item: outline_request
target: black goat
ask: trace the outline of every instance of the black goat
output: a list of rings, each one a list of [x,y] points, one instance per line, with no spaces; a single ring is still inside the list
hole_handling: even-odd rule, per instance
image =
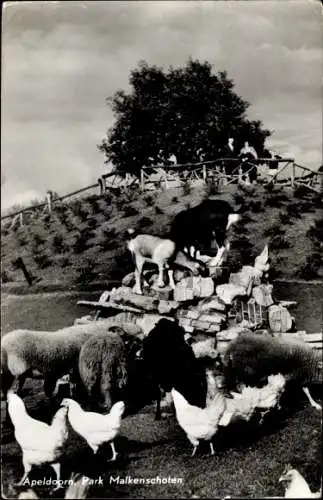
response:
[[[225,248],[226,237],[228,228],[234,223],[238,221],[240,217],[239,213],[234,211],[230,204],[222,200],[205,200],[196,206],[187,210],[179,212],[175,217],[171,225],[170,238],[175,242],[178,249],[181,250],[187,249],[188,253],[191,247],[197,248],[210,249],[212,242],[215,241],[218,248],[217,256],[220,258]]]
[[[186,342],[184,337],[185,331],[175,322],[162,318],[143,341],[142,357],[147,372],[151,375],[153,379],[164,391],[169,392],[174,388],[183,395],[190,404],[203,408],[205,407],[207,388],[205,369],[201,361],[196,358],[192,349]],[[156,420],[160,418],[160,393],[157,402]]]

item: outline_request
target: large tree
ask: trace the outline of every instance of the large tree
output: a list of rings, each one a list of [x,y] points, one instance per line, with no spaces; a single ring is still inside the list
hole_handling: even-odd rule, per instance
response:
[[[120,90],[106,100],[114,112],[115,123],[99,146],[99,150],[105,153],[106,163],[112,162],[118,172],[130,172],[138,175],[141,167],[155,165],[168,159],[174,153],[178,163],[193,162],[203,159],[212,160],[219,156],[229,137],[234,137],[238,149],[247,141],[253,145],[260,156],[263,151],[265,140],[271,133],[263,127],[261,122],[248,120],[246,114],[249,104],[235,92],[233,81],[229,79],[226,72],[213,73],[211,64],[190,59],[184,68],[171,68],[167,71],[142,61],[130,74],[131,93]]]

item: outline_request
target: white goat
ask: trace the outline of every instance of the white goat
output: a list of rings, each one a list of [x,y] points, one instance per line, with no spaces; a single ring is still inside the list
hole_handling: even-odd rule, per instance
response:
[[[175,284],[173,276],[173,269],[170,269],[170,264],[187,269],[195,276],[200,275],[205,276],[208,272],[206,265],[202,262],[187,255],[183,252],[177,250],[176,245],[172,240],[146,234],[140,234],[135,236],[134,230],[130,229],[128,232],[128,237],[127,246],[132,255],[135,266],[135,276],[136,282],[135,289],[136,293],[142,294],[141,281],[142,270],[145,262],[155,263],[159,269],[159,276],[157,285],[161,287],[164,286],[164,270],[167,269],[168,273],[170,287],[175,289]]]
[[[127,246],[132,256],[135,266],[135,277],[136,281],[135,290],[137,294],[142,294],[141,281],[142,270],[145,262],[153,263],[157,265],[159,270],[159,274],[157,286],[162,287],[164,286],[164,269],[168,269],[169,283],[172,288],[176,288],[173,277],[173,270],[170,270],[168,263],[170,259],[174,258],[176,250],[176,245],[171,239],[164,239],[156,236],[145,234],[140,234],[136,236],[133,229],[129,229]]]

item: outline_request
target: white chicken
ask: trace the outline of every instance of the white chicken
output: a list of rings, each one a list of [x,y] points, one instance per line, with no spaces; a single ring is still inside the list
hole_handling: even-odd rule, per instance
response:
[[[119,433],[122,417],[125,410],[125,403],[122,401],[115,403],[108,414],[101,414],[93,412],[84,411],[79,404],[74,399],[66,398],[62,400],[62,405],[68,408],[68,419],[73,429],[84,438],[92,449],[94,453],[96,453],[100,445],[109,441],[113,455],[111,461],[116,460],[117,454],[113,441]]]
[[[285,377],[280,374],[268,376],[268,383],[262,388],[243,386],[241,393],[232,392],[233,399],[226,399],[226,409],[220,421],[220,426],[227,426],[230,422],[236,418],[240,418],[249,421],[256,409],[260,409],[263,417],[272,408],[279,405],[279,399],[285,387],[286,381]]]
[[[214,449],[212,441],[213,436],[216,434],[221,416],[222,416],[225,410],[225,399],[221,393],[218,393],[215,397],[213,401],[208,407],[203,409],[189,404],[185,398],[176,390],[172,389],[172,394],[175,407],[177,420],[182,429],[185,431],[189,440],[194,447],[193,449],[192,456],[195,455],[200,440],[208,441],[210,445],[211,455],[214,455]]]
[[[62,454],[62,448],[68,437],[67,424],[66,418],[67,412],[66,408],[60,408],[54,416],[51,425],[45,423],[32,418],[28,415],[23,401],[18,395],[11,391],[8,391],[8,411],[15,430],[15,437],[22,450],[22,460],[24,468],[24,474],[18,485],[22,485],[34,465],[51,464],[56,473],[58,482],[60,479],[60,465],[59,460]]]
[[[279,479],[279,482],[285,483],[285,498],[321,498],[322,487],[319,492],[313,493],[310,488],[307,482],[298,470],[291,468],[287,469]]]

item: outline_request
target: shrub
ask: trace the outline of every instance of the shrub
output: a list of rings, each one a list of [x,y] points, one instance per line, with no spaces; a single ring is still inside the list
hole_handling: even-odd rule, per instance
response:
[[[124,208],[124,216],[127,217],[138,215],[139,213],[138,209],[134,207],[131,205],[126,205]]]
[[[292,203],[288,205],[287,204],[286,210],[290,217],[297,218],[301,218],[301,216],[300,207],[298,203]]]
[[[323,259],[321,253],[317,252],[313,252],[307,256],[305,263],[301,267],[298,274],[301,278],[306,280],[315,279],[319,277],[322,269],[323,263]]]
[[[148,217],[143,216],[138,222],[138,226],[139,228],[143,228],[148,226],[152,224],[154,222]]]
[[[31,237],[32,241],[32,242],[35,246],[39,246],[43,244],[45,241],[44,237],[37,233],[33,233]]]
[[[183,183],[182,187],[183,191],[183,195],[186,196],[191,194],[192,188],[190,182],[191,181],[185,180]]]
[[[269,245],[271,250],[276,250],[289,248],[291,246],[289,241],[287,240],[285,236],[280,234],[277,234],[272,237],[272,238]]]
[[[283,236],[285,234],[286,230],[282,228],[280,224],[279,223],[275,223],[270,226],[264,231],[264,236],[266,237],[279,235]]]
[[[280,212],[279,215],[279,220],[282,225],[292,224],[291,219],[289,214],[285,212]]]
[[[311,240],[313,244],[317,249],[321,249],[322,248],[323,236],[323,218],[316,220],[312,226],[309,229],[306,234],[307,237]]]
[[[301,185],[298,186],[297,185],[293,191],[293,196],[296,198],[303,198],[308,196],[309,195],[309,191],[305,186]]]
[[[154,198],[151,195],[147,195],[143,198],[147,206],[153,206],[155,201],[154,202]]]
[[[39,254],[34,254],[33,257],[35,262],[40,269],[44,269],[52,264],[52,260],[51,259],[47,254],[43,253],[37,253]]]
[[[160,207],[156,206],[155,207],[155,211],[156,215],[160,215],[165,213],[164,212]]]
[[[11,281],[13,281],[13,279],[12,277],[6,270],[2,269],[1,272],[1,282],[3,283],[7,283]]]
[[[219,188],[218,183],[214,180],[216,179],[212,178],[207,180],[205,191],[206,198],[213,196],[219,193]]]
[[[257,213],[264,212],[264,207],[261,201],[258,200],[256,201],[251,200],[249,203],[249,208],[252,212]]]
[[[91,282],[92,281],[96,278],[97,274],[95,271],[95,263],[89,259],[86,259],[85,261],[76,268],[77,275],[75,279],[75,283],[84,285]]]

